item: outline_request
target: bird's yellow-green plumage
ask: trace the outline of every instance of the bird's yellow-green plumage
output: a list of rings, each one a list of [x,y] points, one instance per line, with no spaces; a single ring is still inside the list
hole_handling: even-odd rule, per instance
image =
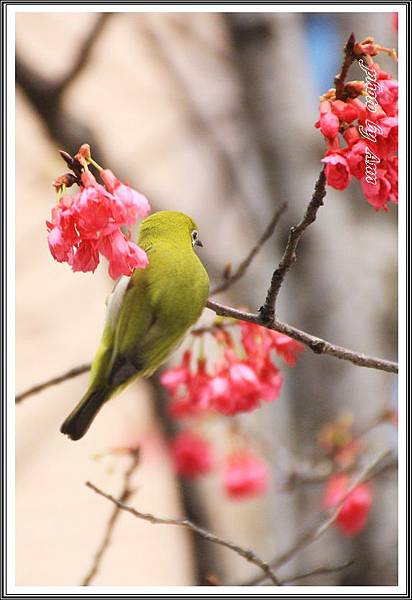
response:
[[[106,324],[100,345],[92,365],[89,388],[79,404],[63,423],[61,431],[75,441],[84,435],[103,404],[137,377],[150,375],[163,363],[182,340],[189,327],[198,319],[206,303],[209,289],[209,279],[206,271],[194,250],[194,245],[201,245],[195,223],[185,214],[175,211],[159,211],[141,222],[138,244],[148,253],[149,265],[143,270],[136,270],[132,276],[120,278],[108,300]]]

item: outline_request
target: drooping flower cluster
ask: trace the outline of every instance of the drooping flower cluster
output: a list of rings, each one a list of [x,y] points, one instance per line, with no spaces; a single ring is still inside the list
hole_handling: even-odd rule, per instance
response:
[[[50,251],[55,260],[68,263],[73,271],[94,272],[100,261],[100,255],[105,256],[109,262],[109,274],[114,280],[123,275],[131,275],[134,269],[147,267],[148,259],[145,251],[130,240],[130,229],[139,219],[147,216],[150,211],[150,206],[146,198],[129,186],[119,181],[110,170],[101,169],[91,158],[89,145],[84,144],[74,159],[69,158],[71,167],[76,175],[69,173],[56,179],[55,184],[59,198],[56,206],[52,209],[51,220],[46,222],[48,232],[48,243]],[[99,184],[89,169],[89,163],[97,167],[104,184]],[[73,195],[68,194],[65,189],[74,183],[79,184],[79,191]]]
[[[302,344],[286,336],[251,323],[242,322],[240,325],[241,339],[237,346],[233,337],[226,328],[215,327],[210,330],[222,349],[223,355],[209,374],[204,357],[197,358],[195,371],[191,370],[192,352],[189,350],[184,353],[181,365],[163,372],[161,383],[167,388],[172,399],[169,406],[170,413],[176,418],[195,416],[210,410],[226,415],[232,415],[253,410],[259,407],[262,401],[270,402],[278,398],[282,383],[282,377],[278,368],[272,359],[272,350],[283,358],[288,365],[293,366],[296,361],[296,354],[304,349]]]
[[[218,321],[210,329],[202,330],[201,334],[211,333],[220,351],[220,359],[213,365],[208,365],[202,354],[196,357],[191,350],[185,350],[181,364],[177,367],[166,370],[161,377],[161,382],[167,389],[171,398],[168,408],[172,418],[186,422],[186,429],[177,436],[172,445],[172,453],[178,474],[192,478],[205,473],[212,468],[210,444],[189,429],[190,424],[207,423],[212,417],[217,418],[221,415],[230,416],[255,410],[264,402],[271,402],[278,398],[282,384],[282,376],[273,359],[277,353],[290,367],[296,364],[296,355],[304,349],[303,345],[282,334],[257,325],[243,322],[235,326],[232,322]],[[265,461],[241,442],[224,459],[221,474],[223,487],[229,497],[247,498],[263,493],[267,488],[269,480],[269,471]],[[194,339],[199,338],[199,333],[194,331]],[[236,330],[231,333],[228,328]]]
[[[247,448],[243,447],[228,453],[220,467],[223,490],[230,499],[246,499],[261,495],[267,491],[270,479],[269,468],[265,461]],[[213,454],[210,442],[203,436],[187,428],[176,435],[171,444],[171,453],[176,471],[179,475],[188,479],[195,479],[210,472],[216,466],[213,460]]]
[[[355,45],[353,51],[363,72],[364,81],[351,81],[345,84],[338,98],[336,89],[331,89],[320,98],[320,117],[315,126],[319,128],[325,139],[327,147],[325,157],[321,160],[325,165],[325,173],[328,184],[338,190],[344,190],[349,184],[353,176],[357,179],[368,202],[377,210],[381,209],[388,210],[388,202],[398,203],[398,83],[371,58],[381,52],[386,52],[395,58],[394,51],[378,46],[370,37],[363,42]],[[365,97],[365,102],[361,102],[361,97]],[[341,146],[342,141],[347,145]]]

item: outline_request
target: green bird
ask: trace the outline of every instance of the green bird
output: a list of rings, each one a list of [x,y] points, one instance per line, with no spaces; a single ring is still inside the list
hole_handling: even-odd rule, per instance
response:
[[[136,270],[131,277],[124,276],[119,279],[107,301],[107,316],[101,342],[92,365],[88,390],[71,414],[66,419],[59,430],[73,440],[77,440],[84,436],[99,410],[108,400],[138,377],[152,375],[181,342],[186,332],[198,319],[207,301],[209,288],[208,274],[194,250],[194,246],[202,246],[195,223],[185,214],[175,211],[159,211],[142,221],[137,244],[146,251],[150,262],[144,270]]]

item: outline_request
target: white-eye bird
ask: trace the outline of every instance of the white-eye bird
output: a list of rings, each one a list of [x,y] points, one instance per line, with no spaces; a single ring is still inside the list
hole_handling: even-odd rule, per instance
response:
[[[194,246],[202,246],[195,223],[185,214],[175,211],[158,211],[141,222],[138,244],[148,253],[149,265],[143,270],[137,269],[131,277],[124,276],[119,279],[107,301],[107,317],[102,339],[92,365],[88,390],[77,406],[61,425],[61,431],[75,441],[84,436],[94,418],[104,403],[139,376],[149,376],[163,363],[180,343],[187,331],[198,319],[207,301],[209,289],[208,274],[194,250]]]

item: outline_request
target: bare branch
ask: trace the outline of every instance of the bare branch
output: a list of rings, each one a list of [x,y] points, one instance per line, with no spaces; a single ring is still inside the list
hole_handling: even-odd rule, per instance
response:
[[[273,274],[264,305],[260,309],[262,321],[270,323],[274,320],[276,309],[276,300],[283,282],[286,274],[296,260],[296,250],[300,240],[308,226],[314,222],[316,218],[318,209],[323,205],[323,199],[326,194],[326,179],[323,169],[318,178],[312,198],[307,208],[304,216],[301,222],[290,230],[288,241],[284,253],[280,262]]]
[[[281,490],[287,492],[291,491],[300,485],[314,485],[324,483],[336,470],[333,462],[338,452],[345,447],[337,446],[325,459],[323,463],[302,468],[303,458],[295,459],[293,467],[288,469],[283,469],[283,477],[285,482]],[[348,443],[349,445],[361,440],[365,436],[380,426],[390,423],[387,406],[385,405],[360,429],[353,435]],[[338,470],[341,473],[353,474],[359,468],[358,461]],[[397,466],[397,461],[388,464],[385,470],[389,470]]]
[[[342,506],[348,497],[356,487],[376,476],[387,469],[388,463],[387,459],[391,454],[391,450],[385,450],[377,455],[353,480],[346,493],[341,500],[336,506],[331,514],[318,525],[310,529],[299,538],[291,548],[282,554],[276,559],[270,562],[271,568],[276,569],[288,562],[301,550],[321,537],[335,522]],[[259,585],[264,581],[266,577],[257,577],[243,585]]]
[[[319,575],[332,574],[337,573],[348,568],[354,564],[353,560],[344,563],[340,565],[328,567],[322,567],[300,574],[286,578],[282,579],[281,582],[283,584],[289,584],[312,576]]]
[[[301,342],[317,354],[326,354],[344,360],[351,362],[358,366],[380,370],[392,373],[398,373],[398,364],[388,360],[368,356],[331,343],[275,319],[271,324],[264,323],[260,314],[251,313],[223,305],[209,299],[206,306],[220,316],[229,317],[244,321],[251,322],[282,333],[296,340]]]
[[[121,512],[121,509],[116,505],[113,510],[107,525],[105,533],[101,543],[94,557],[93,563],[88,573],[84,578],[81,585],[88,586],[96,575],[100,567],[101,561],[109,546],[112,538],[112,534],[116,523]],[[124,474],[124,478],[122,491],[119,497],[119,502],[125,502],[130,498],[132,491],[130,488],[130,481],[133,474],[139,463],[139,449],[137,448],[130,452],[132,459],[130,465]]]
[[[357,366],[379,370],[390,373],[398,373],[398,364],[388,360],[368,356],[331,343],[277,320],[269,325],[263,323],[259,314],[246,312],[220,304],[210,299],[207,303],[207,307],[220,316],[233,318],[238,320],[250,322],[254,323],[284,334],[296,340],[301,342],[317,354],[326,354],[342,360],[348,361]],[[56,385],[65,381],[78,376],[90,370],[91,364],[85,364],[68,371],[61,375],[34,386],[16,396],[15,401],[16,404],[21,403],[25,398],[38,393],[51,386]],[[211,328],[199,328],[195,333],[201,333]]]
[[[99,14],[85,39],[78,49],[76,56],[71,66],[66,73],[61,79],[58,84],[58,90],[60,95],[63,94],[67,87],[80,75],[84,68],[88,63],[93,49],[97,41],[104,29],[108,21],[115,13],[105,12]]]
[[[211,542],[228,548],[241,556],[258,567],[262,570],[266,578],[270,578],[274,585],[281,585],[275,574],[268,564],[257,556],[252,550],[244,548],[226,539],[219,537],[212,533],[200,527],[194,523],[186,519],[159,518],[149,513],[142,513],[118,500],[111,495],[104,492],[90,482],[86,482],[86,486],[113,503],[121,510],[128,512],[137,518],[145,520],[153,524],[157,524],[174,525],[184,527],[199,535],[203,538]]]
[[[272,235],[279,221],[281,216],[286,209],[286,203],[284,203],[276,209],[272,218],[262,235],[243,261],[239,265],[235,272],[219,285],[214,288],[211,293],[216,294],[226,290],[230,287],[244,275],[255,257],[258,253],[264,244]]]
[[[91,366],[90,364],[84,364],[77,367],[73,368],[59,376],[55,377],[44,382],[36,385],[19,394],[15,398],[15,403],[17,404],[21,402],[26,398],[30,396],[38,393],[49,387],[56,385],[65,381],[69,379],[74,378],[87,372],[90,370]]]
[[[317,354],[324,354],[333,356],[339,359],[351,362],[357,366],[375,369],[391,373],[398,373],[398,364],[394,362],[369,356],[362,353],[359,353],[331,343],[300,330],[285,323],[275,320],[270,326],[262,323],[260,315],[243,311],[220,304],[210,299],[207,303],[207,307],[220,316],[228,317],[243,321],[251,322],[282,333],[301,342]],[[25,398],[38,393],[51,386],[56,385],[70,379],[78,376],[90,370],[91,364],[85,364],[68,371],[61,375],[36,385],[17,395],[15,399],[16,404],[21,403]],[[200,328],[194,333],[200,333],[210,330],[210,328]]]

